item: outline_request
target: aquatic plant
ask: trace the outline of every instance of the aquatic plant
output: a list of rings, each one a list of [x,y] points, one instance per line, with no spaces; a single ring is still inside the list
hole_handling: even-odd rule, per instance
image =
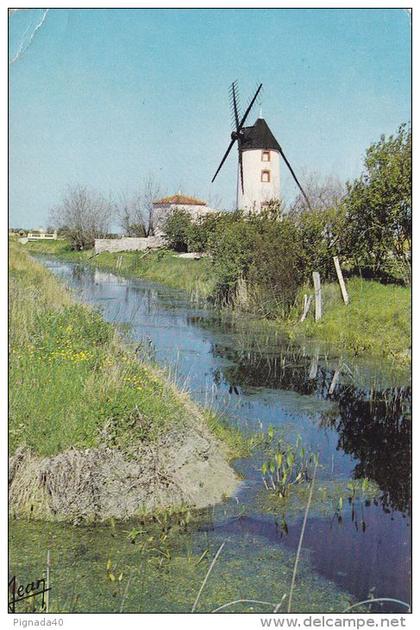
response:
[[[359,524],[363,533],[367,528],[367,523],[365,517],[365,507],[369,507],[372,500],[375,501],[379,493],[379,488],[366,477],[362,480],[352,480],[348,482],[342,493],[338,497],[335,511],[333,517],[340,525],[343,521],[343,513],[346,501],[351,511],[351,520],[356,530],[359,530]]]
[[[272,491],[282,498],[287,496],[292,486],[298,484],[310,481],[311,479],[310,473],[313,466],[319,464],[319,457],[317,453],[310,452],[303,446],[301,436],[298,435],[294,444],[290,444],[281,439],[275,439],[276,435],[273,427],[269,427],[267,434],[267,438],[269,445],[269,458],[261,465],[261,473],[263,482],[265,487],[268,491]]]

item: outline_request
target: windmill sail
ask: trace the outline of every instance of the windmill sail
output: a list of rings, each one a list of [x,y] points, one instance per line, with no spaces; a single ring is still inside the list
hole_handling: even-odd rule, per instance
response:
[[[303,196],[308,206],[309,210],[312,210],[312,208],[309,200],[305,192],[297,178],[297,177],[293,169],[285,155],[281,147],[279,147],[280,149],[280,153],[290,172],[292,176]]]
[[[241,144],[243,128],[246,120],[262,87],[261,83],[250,102],[241,120],[239,122],[239,113],[236,95],[236,82],[233,82],[231,88],[231,94],[233,109],[235,120],[236,130],[231,135],[231,141],[212,179],[212,183],[213,183],[229,154],[235,142],[238,141],[239,161],[241,175],[242,191],[243,189],[243,170],[241,167]]]

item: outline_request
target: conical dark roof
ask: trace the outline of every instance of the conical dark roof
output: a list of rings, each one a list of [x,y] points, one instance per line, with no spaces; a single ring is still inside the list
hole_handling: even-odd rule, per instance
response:
[[[263,118],[258,118],[254,125],[250,127],[243,127],[244,137],[241,145],[243,150],[259,149],[268,150],[275,150],[280,151],[280,146],[267,124]]]

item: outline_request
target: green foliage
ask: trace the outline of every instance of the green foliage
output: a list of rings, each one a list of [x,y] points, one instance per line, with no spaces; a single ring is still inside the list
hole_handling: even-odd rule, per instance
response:
[[[210,213],[193,220],[190,214],[181,208],[176,208],[169,216],[163,225],[163,229],[168,247],[176,251],[203,252],[209,251],[210,241],[218,225],[224,220],[225,213]]]
[[[283,439],[279,439],[274,430],[273,427],[269,427],[266,439],[267,443],[266,447],[268,458],[261,466],[261,472],[264,485],[267,490],[273,492],[281,498],[287,497],[291,490],[292,486],[310,481],[309,473],[314,465],[318,463],[318,455],[307,451],[304,447],[300,436],[297,437],[295,444],[286,443]]]
[[[251,311],[268,318],[287,316],[294,303],[298,289],[305,279],[309,279],[313,269],[319,269],[323,273],[331,275],[333,269],[332,256],[335,252],[334,245],[340,224],[337,210],[295,213],[290,216],[284,214],[281,204],[272,204],[258,215],[250,215],[240,211],[208,215],[193,223],[185,211],[175,211],[169,218],[165,227],[169,246],[177,250],[204,251],[210,254],[212,261],[212,273],[216,279],[212,297],[216,303]]]
[[[273,220],[263,216],[256,224],[256,231],[253,249],[253,259],[246,276],[248,285],[251,289],[250,296],[252,310],[267,318],[280,317],[286,317],[295,301],[298,290],[304,279],[304,268],[301,262],[300,251],[299,234],[293,221],[288,217],[284,217],[280,220]]]
[[[343,237],[343,248],[356,265],[377,277],[381,275],[395,275],[395,262],[399,265],[400,273],[406,282],[410,281],[412,212],[411,187],[412,168],[411,163],[411,129],[406,125],[401,125],[396,136],[382,137],[378,142],[374,143],[367,149],[363,174],[348,187],[348,192],[344,204],[346,214],[345,219],[346,228]]]
[[[184,210],[177,207],[168,217],[165,222],[163,228],[167,245],[172,249],[179,252],[187,252],[192,228],[192,220],[190,214]]]
[[[188,245],[189,251],[200,252],[204,252],[208,251],[211,237],[217,226],[224,216],[223,213],[209,213],[199,218],[191,224],[188,237]]]
[[[217,303],[230,305],[255,312],[265,317],[283,316],[287,314],[294,302],[298,288],[304,278],[299,261],[298,233],[292,220],[271,211],[255,215],[247,215],[239,211],[220,216],[214,226],[208,241],[209,250],[212,257],[216,284],[213,296]]]
[[[300,262],[300,266],[306,282],[312,282],[312,271],[318,271],[324,280],[335,279],[335,270],[332,256],[340,254],[339,239],[343,229],[344,213],[342,207],[332,207],[325,209],[304,210],[298,213],[293,213],[292,217],[298,233],[297,242],[297,249]]]
[[[215,227],[214,231],[209,238],[209,251],[212,257],[216,281],[214,296],[217,302],[224,304],[232,304],[235,300],[238,281],[246,276],[253,259],[253,248],[256,231],[254,223],[245,219],[240,211],[228,214],[220,218]]]

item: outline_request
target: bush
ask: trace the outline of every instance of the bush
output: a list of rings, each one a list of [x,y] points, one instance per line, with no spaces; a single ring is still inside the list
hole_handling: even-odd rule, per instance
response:
[[[216,229],[218,224],[222,221],[224,216],[220,213],[211,213],[198,218],[197,220],[193,220],[190,214],[183,209],[179,208],[174,210],[165,221],[163,228],[167,245],[176,251],[203,252],[208,251],[211,238]]]
[[[335,279],[335,270],[333,260],[333,256],[341,254],[341,243],[340,239],[343,228],[344,210],[340,207],[319,210],[305,211],[291,215],[297,231],[297,241],[296,246],[300,262],[300,267],[306,282],[312,282],[312,271],[318,271],[324,280]]]
[[[289,218],[284,218],[280,221],[261,221],[260,227],[261,231],[256,235],[253,252],[253,260],[247,275],[249,287],[253,288],[250,296],[254,311],[265,317],[286,317],[294,304],[300,286],[304,279],[304,268],[301,264],[299,233],[293,221]]]
[[[218,224],[221,220],[223,216],[221,213],[210,213],[199,218],[191,224],[188,237],[188,250],[196,252],[205,252],[208,250],[211,238]]]
[[[298,289],[303,280],[303,274],[299,256],[299,234],[292,219],[265,213],[248,216],[238,211],[220,216],[209,239],[209,250],[213,258],[213,263],[216,279],[214,298],[219,303],[228,304],[262,314],[268,318],[287,314],[295,300]]]
[[[192,228],[192,220],[190,214],[184,210],[176,208],[167,218],[163,226],[163,230],[168,247],[179,252],[187,252]]]
[[[218,303],[227,304],[234,304],[236,295],[238,282],[245,278],[253,259],[253,251],[256,234],[255,224],[245,219],[240,211],[225,214],[218,219],[213,233],[209,235],[208,250],[212,257],[216,279],[215,291],[213,296]]]

